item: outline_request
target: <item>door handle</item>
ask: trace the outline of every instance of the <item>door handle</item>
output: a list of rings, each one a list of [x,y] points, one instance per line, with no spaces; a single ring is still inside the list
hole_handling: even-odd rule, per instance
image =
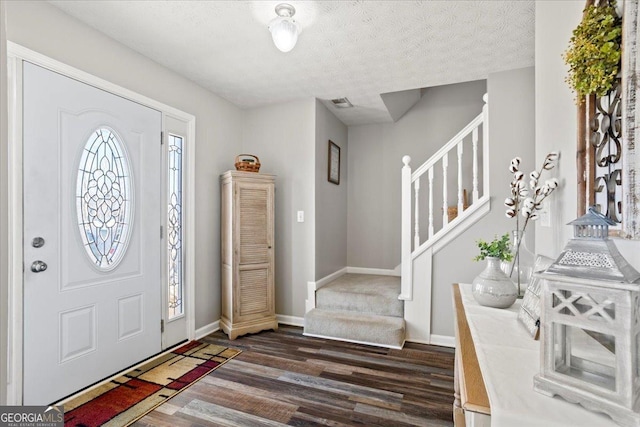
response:
[[[45,271],[48,267],[46,263],[42,261],[38,260],[34,261],[31,265],[31,271],[35,273],[37,273]]]

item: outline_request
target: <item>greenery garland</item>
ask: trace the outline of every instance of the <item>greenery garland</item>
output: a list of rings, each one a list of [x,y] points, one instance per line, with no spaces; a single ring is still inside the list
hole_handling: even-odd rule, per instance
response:
[[[603,6],[590,6],[585,10],[583,19],[573,32],[568,50],[563,55],[565,61],[570,69],[566,81],[577,94],[579,99],[586,95],[595,94],[599,96],[604,96],[613,89],[620,67],[621,58],[622,20],[616,13],[614,0]]]

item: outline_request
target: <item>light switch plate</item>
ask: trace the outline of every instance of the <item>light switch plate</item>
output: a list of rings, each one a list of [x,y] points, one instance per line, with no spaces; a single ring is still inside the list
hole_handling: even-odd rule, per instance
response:
[[[542,204],[542,208],[539,212],[540,218],[540,225],[544,227],[550,227],[551,225],[551,218],[550,220],[551,214],[550,202],[548,199],[544,200]]]
[[[301,223],[304,222],[304,211],[297,211],[297,222]]]

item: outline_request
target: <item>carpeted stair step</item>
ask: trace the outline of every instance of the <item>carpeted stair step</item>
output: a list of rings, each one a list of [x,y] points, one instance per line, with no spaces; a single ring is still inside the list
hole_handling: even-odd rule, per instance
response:
[[[340,310],[330,310],[315,308],[306,313],[305,320],[304,335],[335,339],[394,348],[402,348],[405,338],[405,320],[401,317],[387,316]]]
[[[369,275],[359,274],[345,274],[316,291],[316,307],[325,310],[332,310],[355,311],[363,313],[400,317],[404,317],[404,303],[397,298],[400,293],[400,278],[392,276]]]

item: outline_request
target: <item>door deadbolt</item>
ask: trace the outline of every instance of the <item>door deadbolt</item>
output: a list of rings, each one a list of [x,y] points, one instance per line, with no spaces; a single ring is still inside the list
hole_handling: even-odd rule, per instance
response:
[[[34,261],[31,265],[31,271],[35,273],[37,273],[45,271],[48,267],[46,263],[42,261],[38,260]]]
[[[32,241],[32,246],[35,248],[39,248],[45,245],[45,240],[41,237],[34,237]]]

